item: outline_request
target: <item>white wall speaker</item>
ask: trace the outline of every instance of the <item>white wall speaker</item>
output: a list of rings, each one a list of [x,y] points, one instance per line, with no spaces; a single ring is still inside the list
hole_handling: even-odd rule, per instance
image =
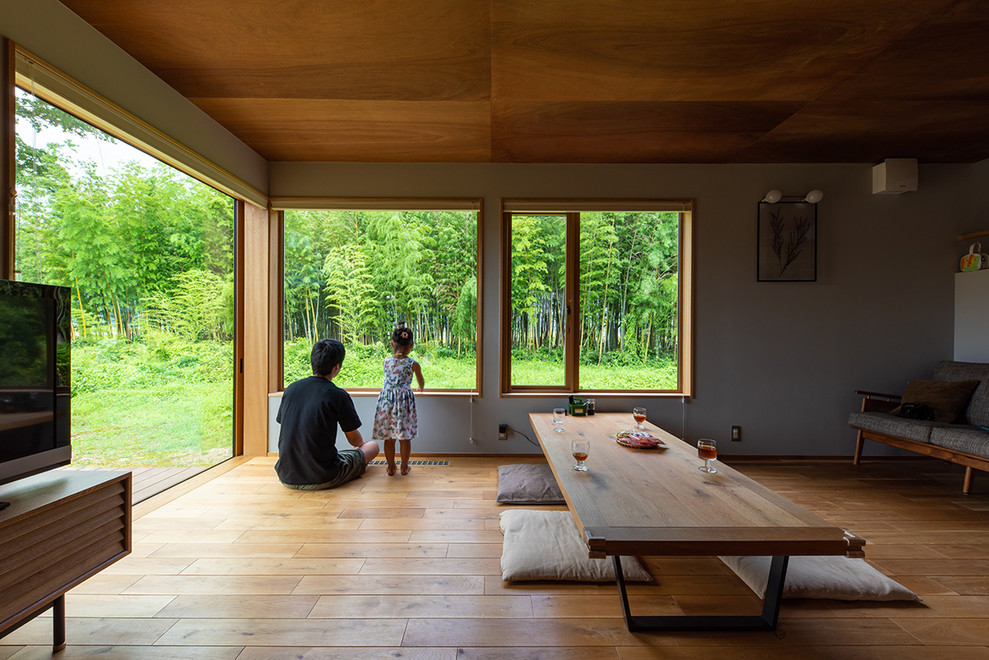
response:
[[[872,168],[873,178],[873,194],[896,194],[918,190],[918,171],[917,158],[887,158],[881,163],[876,165]]]

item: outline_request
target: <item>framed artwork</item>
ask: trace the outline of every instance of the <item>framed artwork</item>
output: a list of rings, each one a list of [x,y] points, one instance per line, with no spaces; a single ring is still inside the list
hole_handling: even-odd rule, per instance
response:
[[[758,205],[758,216],[757,257],[758,281],[816,281],[816,256],[817,204],[800,201],[779,201],[773,204],[762,200]]]

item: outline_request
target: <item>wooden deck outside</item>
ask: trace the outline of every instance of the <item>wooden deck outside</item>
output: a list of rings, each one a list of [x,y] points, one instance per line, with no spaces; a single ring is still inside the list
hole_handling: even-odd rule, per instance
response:
[[[613,584],[507,583],[501,581],[499,513],[509,507],[495,503],[498,464],[541,460],[450,456],[450,466],[416,466],[408,477],[386,477],[383,468],[373,466],[364,477],[335,491],[303,492],[283,488],[273,474],[271,457],[229,464],[211,481],[205,473],[134,508],[134,553],[70,592],[67,597],[67,648],[58,658],[261,660],[371,658],[458,659],[522,658],[639,660],[644,658],[873,659],[920,660],[986,658],[989,650],[989,482],[976,482],[972,496],[959,493],[959,468],[929,459],[848,461],[738,461],[736,468],[820,516],[867,539],[867,561],[925,598],[922,603],[848,603],[826,600],[786,601],[777,632],[636,634],[625,630]],[[759,605],[757,598],[715,557],[647,558],[655,584],[629,586],[634,607],[658,613],[714,613]],[[0,660],[49,658],[50,618],[40,618],[0,640]]]
[[[131,470],[133,477],[133,503],[136,504],[145,500],[210,469],[209,467],[115,467],[106,469],[121,470]],[[72,470],[76,469],[89,470],[95,470],[104,469],[99,467],[75,468],[70,466],[61,469]]]

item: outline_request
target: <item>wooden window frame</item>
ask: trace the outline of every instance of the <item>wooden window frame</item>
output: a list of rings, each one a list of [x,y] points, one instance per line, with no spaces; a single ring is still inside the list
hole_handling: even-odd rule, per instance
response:
[[[500,396],[558,396],[562,394],[582,394],[598,396],[644,395],[660,397],[691,397],[693,393],[693,303],[692,282],[693,260],[693,200],[655,200],[503,199],[501,203],[500,252],[501,260],[499,346]],[[579,287],[580,259],[580,213],[605,211],[679,212],[680,216],[678,238],[679,272],[678,301],[678,387],[674,390],[601,390],[581,388],[579,382],[580,323],[576,323],[580,308]],[[565,262],[566,273],[565,302],[567,306],[564,354],[564,383],[560,385],[516,385],[511,382],[512,321],[512,219],[514,215],[552,215],[566,217]]]
[[[482,246],[483,224],[483,198],[384,198],[272,197],[269,207],[277,217],[277,246],[273,245],[277,255],[278,294],[276,299],[277,319],[276,330],[273,334],[277,342],[277,367],[272,369],[272,392],[283,392],[286,385],[284,381],[284,287],[285,272],[284,247],[284,212],[288,210],[364,210],[368,211],[407,210],[435,211],[452,210],[470,211],[476,213],[476,277],[477,281],[476,302],[476,379],[474,388],[426,389],[420,396],[481,396],[483,379],[482,367],[483,309],[483,253]],[[348,388],[348,392],[358,396],[376,396],[380,390],[375,388]]]

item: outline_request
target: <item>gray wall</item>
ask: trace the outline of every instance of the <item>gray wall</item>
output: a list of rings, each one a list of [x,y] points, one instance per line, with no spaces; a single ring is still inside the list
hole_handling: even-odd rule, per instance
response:
[[[862,164],[788,165],[428,165],[272,163],[270,191],[273,196],[483,196],[483,396],[470,403],[464,398],[419,396],[420,434],[413,451],[508,453],[537,451],[517,433],[504,442],[497,441],[497,423],[507,423],[531,436],[527,413],[548,410],[562,398],[498,397],[499,200],[503,197],[652,198],[693,198],[695,202],[695,397],[684,404],[679,398],[597,397],[599,409],[624,411],[644,402],[651,420],[686,438],[711,437],[725,441],[725,454],[850,455],[855,438],[844,422],[857,403],[854,388],[900,392],[908,378],[929,377],[935,361],[952,357],[953,317],[953,274],[957,267],[956,234],[983,216],[975,183],[986,178],[984,166],[921,165],[918,192],[887,196],[871,194],[871,166]],[[818,281],[813,283],[756,283],[756,205],[771,187],[796,195],[818,187],[826,193],[818,208]],[[357,405],[363,419],[370,420],[374,399],[358,398]],[[728,444],[728,430],[733,423],[743,427],[743,442]],[[270,423],[269,449],[277,450],[277,424]],[[882,445],[867,448],[878,455],[895,451]],[[279,398],[270,399],[272,418]]]

